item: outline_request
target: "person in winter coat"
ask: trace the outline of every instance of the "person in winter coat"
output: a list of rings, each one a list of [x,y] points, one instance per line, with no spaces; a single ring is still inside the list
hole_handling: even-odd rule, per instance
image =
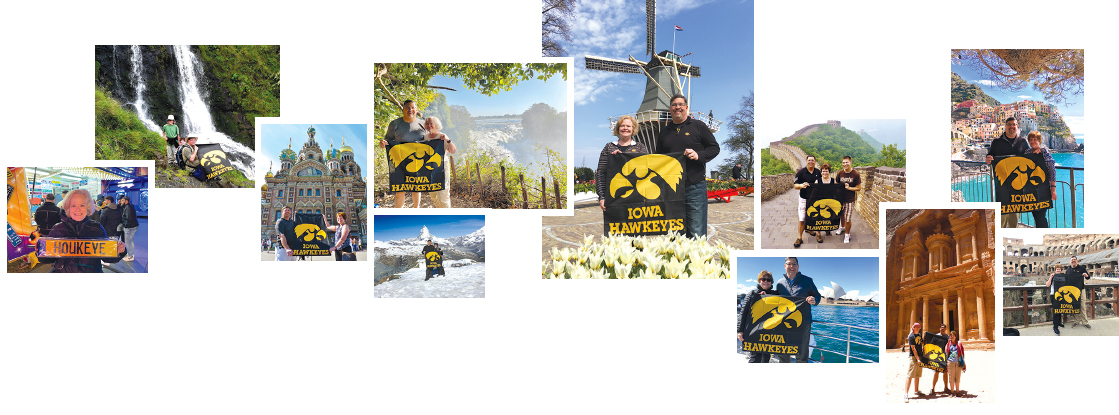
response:
[[[69,192],[61,206],[64,213],[60,222],[54,226],[48,237],[57,238],[98,238],[107,236],[104,228],[98,223],[88,217],[94,212],[94,203],[89,191],[82,189]],[[51,272],[74,273],[98,273],[102,272],[101,258],[52,258],[40,257],[40,262],[47,264],[53,264]],[[124,257],[126,249],[125,244],[117,244],[118,257],[103,259],[108,263],[115,263]]]
[[[742,311],[739,317],[738,334],[738,341],[744,342],[744,334],[750,313],[750,309],[754,303],[764,295],[776,295],[777,291],[773,287],[774,280],[771,273],[763,270],[758,274],[758,283],[757,287],[748,292],[744,298]],[[751,363],[768,363],[771,357],[771,353],[755,352],[748,352],[748,361]]]
[[[35,212],[35,221],[41,235],[49,234],[51,228],[61,220],[61,209],[55,205],[55,198],[54,194],[48,194],[44,196],[44,201]]]
[[[134,207],[130,202],[130,198],[126,195],[119,197],[119,203],[122,219],[122,223],[128,255],[124,259],[124,261],[134,261],[135,247],[134,238],[139,226],[136,212]]]

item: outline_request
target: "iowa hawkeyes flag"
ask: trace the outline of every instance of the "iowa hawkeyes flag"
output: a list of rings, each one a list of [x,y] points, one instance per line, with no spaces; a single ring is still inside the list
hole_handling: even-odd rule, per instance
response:
[[[1050,188],[1050,183],[1054,178],[1049,177],[1047,166],[1043,156],[1039,154],[1028,153],[1018,156],[996,157],[992,169],[995,182],[996,201],[1001,203],[1002,209],[1002,214],[1016,213],[1047,209],[1052,208]]]
[[[1083,275],[1070,270],[1060,276],[1064,278],[1054,278],[1054,285],[1056,288],[1052,296],[1052,301],[1053,313],[1058,314],[1080,314],[1081,310],[1081,297],[1084,290]]]
[[[443,190],[445,181],[445,171],[444,167],[445,153],[443,140],[433,140],[421,142],[399,143],[390,142],[386,149],[390,170],[390,192],[433,192]]]
[[[948,337],[925,331],[923,340],[920,346],[920,362],[923,367],[935,370],[938,372],[945,372],[947,364],[947,350]]]
[[[293,234],[286,236],[290,247],[294,250],[293,255],[298,256],[330,256],[329,248],[332,246],[328,243],[326,226],[323,220],[322,214],[296,214],[294,230]]]
[[[226,154],[219,144],[197,144],[200,164],[208,180],[234,170],[234,168],[228,159]]]
[[[608,155],[606,176],[608,181],[604,215],[604,235],[621,234],[634,236],[653,235],[663,235],[673,230],[683,232],[685,183],[683,167],[686,163],[682,152],[667,155],[655,154],[644,155],[625,153]]]
[[[833,231],[839,229],[843,205],[840,201],[843,189],[842,184],[834,183],[827,184],[812,184],[809,189],[814,189],[812,195],[807,202],[805,217],[805,230],[812,231]]]
[[[426,264],[426,267],[430,269],[442,267],[443,257],[436,251],[432,250],[430,251],[424,252]]]
[[[788,355],[794,355],[807,346],[810,338],[811,306],[804,297],[797,297],[768,295],[760,298],[751,306],[750,310],[743,310],[743,313],[749,313],[749,323],[744,334],[743,350],[749,352],[757,352]]]

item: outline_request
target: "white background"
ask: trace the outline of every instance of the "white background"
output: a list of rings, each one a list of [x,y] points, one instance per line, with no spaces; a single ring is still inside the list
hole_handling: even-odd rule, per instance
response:
[[[583,412],[728,413],[790,405],[794,411],[873,412],[907,409],[882,402],[885,375],[904,369],[877,365],[748,365],[732,350],[734,281],[544,281],[539,278],[538,212],[488,212],[489,273],[486,299],[373,300],[372,262],[279,264],[259,261],[259,191],[252,189],[151,190],[149,275],[6,275],[0,278],[0,413],[159,413]],[[99,44],[282,44],[282,117],[295,120],[360,123],[372,120],[373,62],[531,61],[539,57],[537,2],[317,2],[236,4],[224,2],[45,3],[5,6],[0,123],[4,136],[0,163],[6,166],[93,165],[93,46]],[[1119,111],[1112,12],[1086,2],[765,2],[755,7],[757,136],[767,138],[766,118],[795,116],[809,123],[848,118],[907,118],[909,205],[948,207],[949,51],[952,47],[1087,48],[1085,95],[1088,179],[1105,175],[1114,146],[1106,126]],[[1056,392],[1106,403],[1114,384],[1116,338],[1026,338],[998,340],[998,410],[1059,406],[1044,382],[1048,375],[1067,374],[1074,380]],[[1102,188],[1086,193],[1088,233],[1114,232],[1107,209],[1115,199]],[[993,409],[972,405],[963,414]],[[926,414],[945,409],[923,405]],[[1065,400],[1064,409],[1085,402]]]

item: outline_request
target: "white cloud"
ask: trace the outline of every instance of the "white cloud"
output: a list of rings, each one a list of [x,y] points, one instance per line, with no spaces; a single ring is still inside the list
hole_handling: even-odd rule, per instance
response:
[[[986,86],[994,86],[998,84],[994,81],[988,80],[975,80],[971,82],[974,83]]]
[[[1081,116],[1062,116],[1062,118],[1073,134],[1084,134],[1086,126],[1085,125],[1085,117]]]
[[[737,294],[739,295],[748,293],[748,292],[754,288],[754,286],[750,286],[742,284],[738,284],[737,287]],[[746,280],[746,282],[755,282],[752,280]]]
[[[576,80],[575,95],[576,106],[598,101],[598,97],[611,91],[624,81],[624,77],[619,74],[585,69],[584,56],[591,55],[624,60],[631,54],[644,53],[644,4],[639,1],[605,0],[601,2],[582,2],[577,5],[574,17],[571,22],[572,40],[567,50],[576,60],[574,75]]]
[[[1028,100],[1032,99],[1032,96],[1026,95],[1020,95],[1016,98],[1023,100]]]

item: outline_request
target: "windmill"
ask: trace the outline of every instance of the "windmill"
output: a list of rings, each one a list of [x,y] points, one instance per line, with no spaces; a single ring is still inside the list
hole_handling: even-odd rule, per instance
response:
[[[641,104],[635,113],[629,114],[637,120],[638,124],[633,138],[644,145],[652,152],[656,152],[656,136],[672,120],[669,111],[670,97],[676,94],[682,94],[688,97],[689,106],[695,108],[690,96],[691,79],[700,77],[700,67],[681,62],[683,58],[691,54],[680,55],[668,50],[655,54],[655,0],[646,0],[647,45],[646,52],[651,58],[648,62],[637,60],[630,54],[628,61],[587,55],[585,57],[585,69],[619,73],[644,74],[647,78],[645,92]],[[692,113],[691,116],[707,124],[712,133],[718,132],[722,122],[702,113]],[[609,117],[611,131],[619,118],[627,114]]]

